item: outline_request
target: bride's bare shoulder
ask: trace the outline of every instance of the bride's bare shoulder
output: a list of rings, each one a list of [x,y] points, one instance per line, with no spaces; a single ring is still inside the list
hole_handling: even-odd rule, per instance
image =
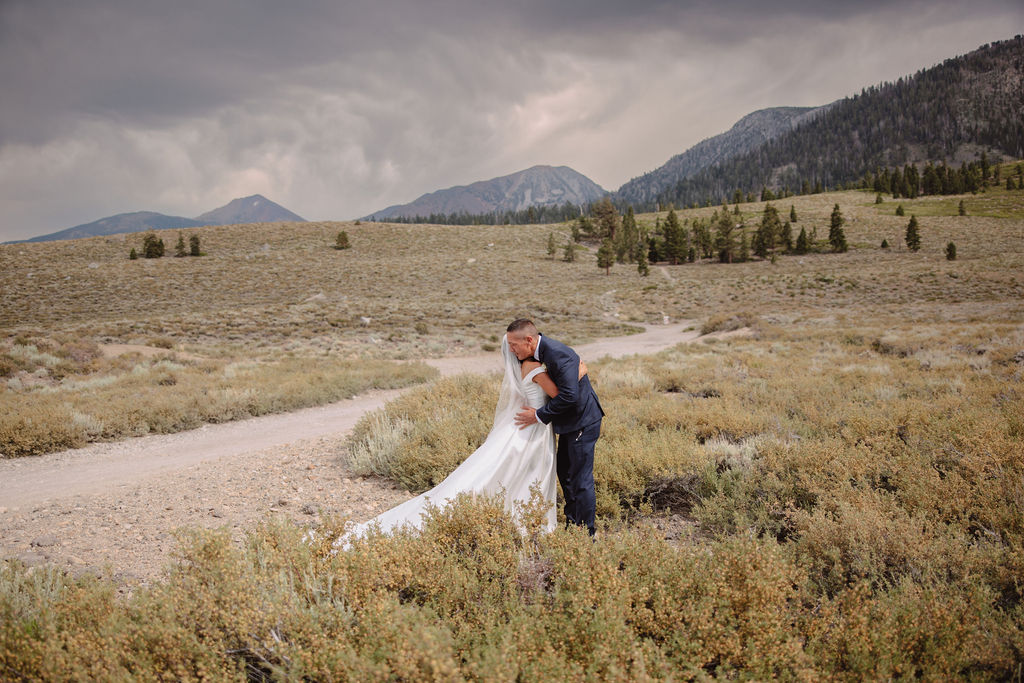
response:
[[[531,359],[527,359],[522,362],[521,369],[521,376],[524,377],[537,368],[541,366],[541,363],[535,360]]]

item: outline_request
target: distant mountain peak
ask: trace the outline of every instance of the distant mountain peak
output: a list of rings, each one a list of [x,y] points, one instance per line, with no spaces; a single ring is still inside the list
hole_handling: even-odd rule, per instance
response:
[[[606,194],[605,190],[585,176],[566,166],[535,165],[529,168],[504,176],[427,193],[410,203],[390,206],[366,217],[374,219],[427,217],[433,215],[474,214],[522,210],[531,206],[572,205],[586,205]]]
[[[282,222],[306,222],[303,218],[261,195],[256,195],[235,199],[223,206],[205,213],[193,219],[179,216],[172,216],[150,211],[142,211],[119,214],[56,232],[35,237],[25,241],[33,242],[74,239],[116,234],[169,229],[249,223]]]
[[[221,225],[245,223],[277,222],[282,221],[305,222],[303,218],[259,194],[235,199],[223,206],[200,215],[194,219],[204,224],[215,225]]]

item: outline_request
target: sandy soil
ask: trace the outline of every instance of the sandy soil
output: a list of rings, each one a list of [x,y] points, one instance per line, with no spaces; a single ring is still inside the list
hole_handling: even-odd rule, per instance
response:
[[[75,573],[91,572],[116,578],[126,589],[159,576],[171,558],[175,529],[189,526],[228,527],[237,538],[267,515],[284,516],[298,524],[312,524],[320,513],[346,514],[358,520],[370,518],[412,496],[385,480],[353,476],[342,462],[347,436],[363,413],[381,407],[399,391],[377,391],[329,405],[202,428],[177,434],[141,437],[42,456],[0,461],[0,558],[16,557],[30,566],[53,562]],[[606,339],[576,347],[584,359],[647,354],[698,338],[699,331],[691,321],[650,327],[642,334]],[[498,353],[426,361],[445,374],[498,371],[500,367]]]

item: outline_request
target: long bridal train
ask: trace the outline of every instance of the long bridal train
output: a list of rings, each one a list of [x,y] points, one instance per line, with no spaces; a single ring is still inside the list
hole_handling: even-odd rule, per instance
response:
[[[543,365],[522,377],[520,363],[509,348],[507,339],[503,337],[501,349],[504,365],[504,372],[492,427],[484,443],[438,485],[366,522],[352,526],[334,543],[335,547],[343,547],[353,540],[365,534],[371,526],[386,532],[402,527],[420,528],[426,511],[430,506],[442,508],[460,494],[502,496],[505,509],[513,514],[531,499],[531,488],[537,489],[547,505],[545,529],[550,532],[556,525],[556,496],[555,441],[551,426],[539,422],[520,430],[514,422],[514,417],[526,404],[537,409],[548,400],[542,388],[532,379],[544,370]]]

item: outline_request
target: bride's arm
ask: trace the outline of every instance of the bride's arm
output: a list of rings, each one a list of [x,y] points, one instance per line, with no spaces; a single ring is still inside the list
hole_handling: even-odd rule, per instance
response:
[[[553,398],[558,395],[559,392],[557,387],[546,371],[539,373],[533,377],[533,381],[538,384],[549,398]]]
[[[541,386],[542,389],[549,398],[554,398],[559,392],[557,387],[546,371],[534,376],[533,381]],[[579,380],[587,374],[588,370],[585,363],[581,358],[579,368]]]

